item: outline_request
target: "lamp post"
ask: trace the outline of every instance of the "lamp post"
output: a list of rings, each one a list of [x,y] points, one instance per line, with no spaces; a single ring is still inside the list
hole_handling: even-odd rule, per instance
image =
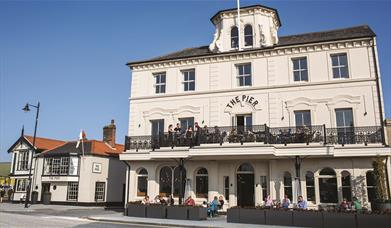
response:
[[[28,112],[30,111],[30,106],[36,108],[36,115],[34,133],[33,138],[32,153],[30,159],[29,174],[27,191],[26,196],[25,204],[25,208],[28,208],[28,205],[30,200],[30,196],[32,184],[32,176],[31,178],[32,173],[32,169],[33,157],[35,153],[35,148],[36,134],[38,121],[40,105],[40,102],[38,102],[37,106],[26,103],[25,108],[24,106],[23,111]]]

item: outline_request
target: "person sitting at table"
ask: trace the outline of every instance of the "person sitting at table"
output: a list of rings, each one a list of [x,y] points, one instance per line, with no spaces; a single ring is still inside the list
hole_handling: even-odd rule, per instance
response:
[[[188,206],[195,206],[195,203],[194,198],[193,200],[191,196],[189,196],[185,201],[185,205]]]
[[[301,195],[298,197],[298,201],[297,206],[299,209],[307,209],[307,203],[303,198]]]
[[[289,199],[288,195],[285,195],[284,199],[282,201],[281,207],[285,209],[289,208],[289,207],[291,203],[290,199]]]
[[[273,206],[273,202],[270,195],[268,195],[265,199],[265,207],[270,208]]]
[[[340,204],[339,207],[340,211],[345,211],[349,209],[349,203],[348,203],[346,198],[343,198],[343,200]]]
[[[355,210],[360,211],[362,210],[362,206],[360,201],[359,201],[357,197],[353,197],[353,205]]]
[[[143,204],[150,204],[150,200],[148,195],[145,195],[145,196],[141,202]]]
[[[218,201],[219,201],[218,208],[219,210],[223,209],[224,201],[224,199],[222,195],[220,195]]]

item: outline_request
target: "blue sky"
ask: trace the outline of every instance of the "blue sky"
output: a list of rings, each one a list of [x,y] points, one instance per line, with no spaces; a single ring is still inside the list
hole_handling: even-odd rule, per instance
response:
[[[164,54],[185,48],[205,45],[209,44],[213,37],[214,28],[209,19],[219,10],[236,7],[236,0],[228,1],[94,1],[70,2],[56,1],[0,1],[0,161],[6,161],[10,158],[6,151],[19,136],[23,124],[27,134],[33,134],[35,110],[27,114],[21,110],[26,102],[34,104],[41,101],[41,110],[37,136],[68,140],[75,140],[81,128],[86,130],[87,138],[102,140],[102,127],[115,118],[117,125],[117,141],[123,143],[127,130],[131,73],[124,63],[133,60],[139,60]],[[391,50],[391,1],[242,1],[241,5],[261,4],[278,9],[282,23],[278,35],[286,35],[340,28],[364,24],[368,24],[377,34],[379,57],[382,76],[386,115],[391,118],[391,92],[387,89],[391,84],[390,68]]]

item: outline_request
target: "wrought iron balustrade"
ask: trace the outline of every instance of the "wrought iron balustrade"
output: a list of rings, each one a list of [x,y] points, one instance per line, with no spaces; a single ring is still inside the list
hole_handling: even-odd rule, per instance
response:
[[[203,144],[211,144],[238,143],[244,144],[245,143],[258,142],[266,144],[283,144],[302,143],[307,145],[311,143],[330,144],[356,144],[383,143],[383,129],[379,126],[358,127],[336,128],[325,128],[325,125],[318,125],[298,127],[269,127],[266,125],[244,126],[246,127],[228,126],[202,127],[199,131],[187,132],[186,131],[169,133],[165,132],[158,135],[150,136],[125,136],[125,150],[151,150],[158,149],[162,147],[191,147]]]

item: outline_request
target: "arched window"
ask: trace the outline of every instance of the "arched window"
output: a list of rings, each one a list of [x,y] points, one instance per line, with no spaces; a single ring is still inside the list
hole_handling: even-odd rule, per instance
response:
[[[315,189],[314,176],[313,172],[308,171],[306,174],[306,187],[307,197],[307,201],[315,201]]]
[[[207,198],[208,196],[208,172],[205,168],[201,168],[197,171],[196,176],[196,197],[199,198]]]
[[[165,166],[166,167],[162,167],[160,171],[159,186],[159,194],[166,197],[172,194],[172,189],[173,175],[173,171],[171,167]]]
[[[244,30],[245,46],[252,46],[253,44],[253,30],[251,25],[246,25]]]
[[[368,200],[369,202],[373,202],[376,198],[376,178],[373,171],[368,171],[366,174],[366,180],[367,190]]]
[[[334,170],[330,168],[325,168],[320,171],[319,176],[319,182],[320,202],[323,203],[336,203],[338,202],[337,183],[336,174]]]
[[[231,48],[238,48],[239,44],[239,35],[238,28],[235,26],[231,28]]]
[[[290,198],[288,199],[292,199],[292,178],[290,173],[289,172],[285,172],[284,175],[284,195],[286,195]]]
[[[179,196],[180,188],[180,176],[181,174],[180,169],[179,167],[175,167],[174,172],[174,177],[173,186],[174,190],[173,194],[176,198],[177,197]],[[182,197],[183,197],[185,192],[186,176],[186,171],[183,167],[182,172],[182,188],[183,192],[182,193]]]
[[[247,163],[243,163],[242,166],[241,164],[237,170],[238,173],[253,173],[254,171],[254,170],[251,164]]]
[[[351,188],[351,176],[349,172],[347,171],[343,171],[341,174],[342,190],[343,198],[346,198],[349,203],[352,199]]]
[[[147,195],[148,181],[148,173],[146,169],[144,168],[140,168],[137,173],[137,196],[145,196]]]

